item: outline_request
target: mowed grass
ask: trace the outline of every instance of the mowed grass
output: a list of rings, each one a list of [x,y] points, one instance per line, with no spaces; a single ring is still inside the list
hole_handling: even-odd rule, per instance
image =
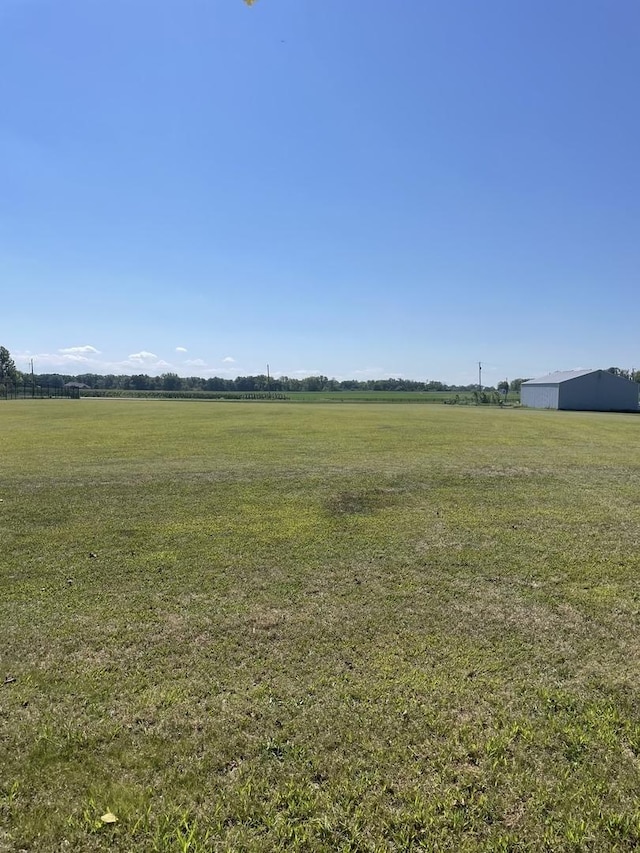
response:
[[[0,507],[0,851],[588,851],[635,850],[640,844],[640,441],[640,419],[635,416],[429,406],[216,404],[107,400],[33,401],[0,403],[2,442]],[[109,810],[119,819],[111,825],[99,820]]]

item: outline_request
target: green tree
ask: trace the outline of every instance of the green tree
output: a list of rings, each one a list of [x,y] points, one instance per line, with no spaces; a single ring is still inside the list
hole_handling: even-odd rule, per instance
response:
[[[251,376],[238,376],[234,381],[234,389],[239,391],[246,392],[253,392],[256,390],[256,386],[255,377]]]
[[[623,369],[616,367],[609,367],[606,371],[614,375],[625,378],[629,378],[630,370]]]
[[[12,358],[8,349],[3,346],[0,346],[0,383],[5,384],[8,382],[16,383],[19,379],[20,375]]]
[[[218,391],[233,390],[233,381],[218,377],[207,377],[204,388],[208,391]]]
[[[518,378],[511,381],[510,386],[510,391],[515,394],[516,393],[520,393],[520,389],[523,382],[527,381],[527,379]]]
[[[174,391],[181,390],[182,386],[182,380],[176,373],[170,372],[161,375],[162,386],[162,390],[169,391]]]
[[[139,374],[135,375],[131,375],[130,382],[131,387],[135,390],[148,390],[150,386],[149,376],[145,374]]]
[[[310,376],[302,380],[303,390],[315,392],[324,390],[328,380],[327,376],[319,375],[317,376]]]

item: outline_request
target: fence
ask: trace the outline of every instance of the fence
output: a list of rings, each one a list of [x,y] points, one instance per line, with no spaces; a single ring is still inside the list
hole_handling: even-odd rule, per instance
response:
[[[79,389],[76,387],[69,388],[58,385],[39,385],[26,382],[18,384],[8,383],[0,383],[0,399],[41,399],[62,398],[79,399]]]
[[[186,391],[114,389],[82,389],[82,397],[123,398],[162,399],[197,400],[286,400],[290,398],[282,392],[254,391],[212,391],[194,390]]]

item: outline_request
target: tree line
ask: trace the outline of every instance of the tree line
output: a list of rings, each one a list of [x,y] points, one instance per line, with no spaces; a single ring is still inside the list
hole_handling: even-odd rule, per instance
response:
[[[18,371],[10,353],[4,346],[0,346],[0,384],[10,384],[34,383],[43,387],[61,387],[68,383],[78,383],[96,390],[172,391],[285,392],[355,391],[432,391],[474,392],[481,391],[518,394],[524,378],[500,381],[496,387],[475,384],[461,385],[449,384],[434,380],[420,381],[396,378],[357,380],[339,380],[322,375],[316,375],[299,378],[284,376],[270,377],[265,374],[236,377],[232,379],[219,377],[180,377],[176,372],[167,372],[157,376],[142,374],[127,375],[86,373],[77,375],[52,373],[24,374]],[[609,372],[640,383],[640,370],[627,370],[610,366]]]
[[[53,373],[34,374],[33,381],[40,386],[58,387],[70,383],[78,383],[97,390],[172,391],[281,392],[305,391],[310,392],[333,391],[440,391],[471,392],[479,389],[478,384],[464,385],[452,385],[437,381],[420,381],[397,378],[358,380],[339,380],[322,375],[316,375],[299,378],[284,376],[270,377],[265,374],[242,376],[232,378],[191,376],[181,377],[172,371],[156,376],[141,374],[127,375],[86,373],[77,375]],[[22,381],[31,382],[31,376],[27,375]],[[483,390],[496,390],[484,385]]]

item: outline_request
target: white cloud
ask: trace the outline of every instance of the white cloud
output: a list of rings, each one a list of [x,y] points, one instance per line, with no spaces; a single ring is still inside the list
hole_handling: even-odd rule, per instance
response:
[[[60,357],[64,362],[77,363],[89,363],[90,359],[82,355],[73,353],[66,353]]]
[[[64,354],[98,354],[101,352],[94,347],[90,345],[86,345],[82,346],[78,346],[63,348],[61,348],[57,351]]]
[[[202,359],[197,358],[199,359],[193,359],[185,360],[184,364],[186,365],[203,367],[206,366],[206,362]]]
[[[118,362],[109,363],[104,365],[108,372],[125,373],[136,373],[140,372],[154,374],[158,371],[166,372],[175,370],[175,366],[157,357],[142,359],[130,356],[129,358]],[[133,354],[133,356],[138,356],[141,354]]]
[[[131,354],[127,357],[129,361],[137,363],[142,364],[150,362],[154,362],[158,360],[158,356],[154,353],[143,350],[137,353]]]
[[[37,372],[47,372],[50,370],[63,368],[68,369],[70,365],[79,364],[97,364],[93,360],[76,352],[65,352],[61,350],[55,353],[32,353],[28,351],[15,354],[16,364],[20,365],[24,364],[28,370],[32,358],[34,363],[34,370]]]
[[[175,366],[160,358],[156,354],[143,350],[137,353],[130,354],[127,359],[115,363],[111,365],[111,370],[115,369],[125,371],[141,371],[145,372],[159,370],[174,370]]]
[[[235,359],[233,357],[229,356],[226,357],[222,359],[223,363],[235,363]]]
[[[375,367],[371,368],[359,369],[353,371],[354,376],[360,376],[372,378],[378,378],[391,376],[395,375],[379,367]]]
[[[187,348],[181,346],[177,346],[175,349],[175,351],[180,353],[184,353],[188,352]]]
[[[214,368],[207,368],[202,371],[202,375],[225,377],[226,376],[235,376],[239,374],[237,368],[221,367],[216,367]]]
[[[90,372],[100,374],[117,374],[148,373],[152,375],[176,370],[176,366],[160,358],[154,353],[143,350],[132,354],[126,359],[118,361],[102,360],[88,347],[68,347],[51,353],[24,351],[13,355],[19,368],[23,370],[30,370],[30,360],[33,359],[35,372],[43,373],[47,372],[80,373]]]

